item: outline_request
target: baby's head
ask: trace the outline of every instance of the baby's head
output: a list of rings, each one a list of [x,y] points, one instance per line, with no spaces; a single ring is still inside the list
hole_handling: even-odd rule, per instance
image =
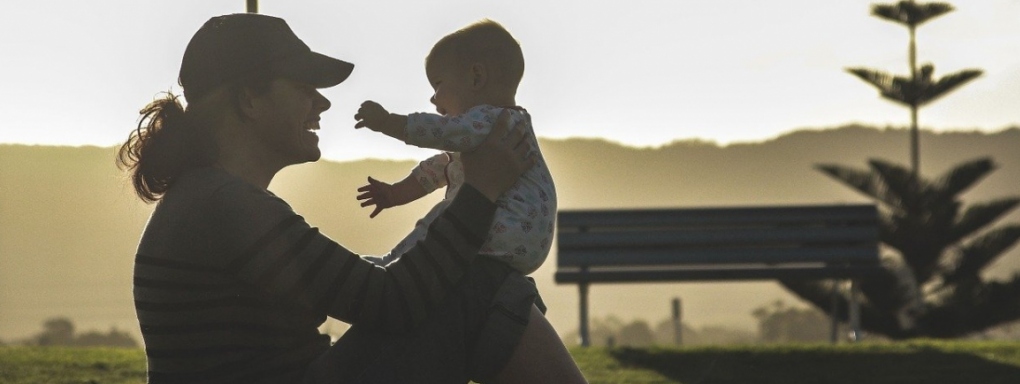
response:
[[[515,96],[524,71],[524,60],[519,43],[499,24],[491,20],[484,19],[443,37],[432,49],[426,59],[426,75],[435,92],[431,100],[440,114],[449,115],[462,114],[472,107],[483,104],[508,107],[516,105]]]

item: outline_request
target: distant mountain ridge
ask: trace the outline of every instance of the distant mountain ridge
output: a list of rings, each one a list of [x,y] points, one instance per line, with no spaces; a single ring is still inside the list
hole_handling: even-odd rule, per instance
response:
[[[59,315],[69,316],[83,330],[116,327],[137,333],[131,296],[131,272],[135,246],[152,206],[140,203],[133,195],[124,174],[114,167],[115,148],[0,145],[0,340],[12,340],[37,332],[43,319]],[[881,158],[907,165],[907,130],[849,126],[826,130],[800,130],[765,142],[724,145],[698,141],[680,141],[657,148],[634,148],[594,139],[541,140],[542,149],[554,177],[561,209],[797,204],[867,202],[865,198],[813,169],[816,163],[836,163],[865,169],[867,158]],[[366,160],[346,162],[325,161],[288,168],[277,177],[270,189],[290,202],[310,223],[354,251],[371,255],[385,252],[441,197],[439,193],[410,205],[387,210],[371,221],[353,197],[368,175],[391,182],[404,176],[415,162]],[[591,292],[592,317],[614,314],[624,319],[639,317],[654,323],[668,316],[670,299],[677,295],[684,299],[685,321],[696,325],[713,324],[751,328],[750,309],[779,298],[794,300],[773,282],[733,283],[596,285]],[[921,133],[921,174],[932,178],[964,160],[988,156],[1000,167],[963,197],[975,201],[1020,194],[1020,128],[1015,127],[992,133],[969,132]],[[577,295],[575,286],[556,286],[551,279],[555,266],[555,252],[534,276],[550,309],[548,316],[562,335],[576,329]],[[1020,270],[1020,250],[1014,249],[993,267],[998,277]],[[1020,221],[1016,212],[1003,220]]]

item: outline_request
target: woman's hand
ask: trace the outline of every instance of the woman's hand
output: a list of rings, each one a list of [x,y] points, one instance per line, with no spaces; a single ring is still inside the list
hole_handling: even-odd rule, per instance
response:
[[[505,109],[499,116],[489,135],[474,151],[461,153],[461,159],[464,165],[465,181],[487,197],[490,201],[494,202],[507,190],[514,185],[520,176],[535,164],[535,159],[528,154],[532,152],[532,145],[527,138],[523,125],[528,124],[523,120],[518,122],[514,129],[509,130],[509,114]]]

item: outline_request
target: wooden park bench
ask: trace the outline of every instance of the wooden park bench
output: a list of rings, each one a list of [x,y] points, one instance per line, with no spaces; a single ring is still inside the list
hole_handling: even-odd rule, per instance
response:
[[[855,279],[879,271],[877,209],[872,205],[817,205],[811,206],[738,207],[714,208],[618,210],[567,210],[558,213],[558,255],[555,281],[559,284],[578,284],[580,296],[580,333],[582,345],[589,346],[588,311],[588,286],[595,283],[718,281],[789,279],[834,279],[850,281],[849,317],[853,336],[859,335],[859,311]],[[834,317],[831,341],[835,343],[837,322]]]

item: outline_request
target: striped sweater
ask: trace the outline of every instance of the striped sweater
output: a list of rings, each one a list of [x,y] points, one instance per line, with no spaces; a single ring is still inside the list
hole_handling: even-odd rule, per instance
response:
[[[496,207],[475,189],[464,188],[439,220],[432,224],[426,238],[395,263],[384,268],[371,264],[321,234],[279,198],[216,168],[205,168],[188,173],[174,184],[154,210],[140,241],[134,272],[135,307],[146,349],[149,383],[298,382],[309,362],[329,348],[329,338],[316,330],[327,316],[389,332],[405,332],[420,324],[465,272],[484,239]]]

